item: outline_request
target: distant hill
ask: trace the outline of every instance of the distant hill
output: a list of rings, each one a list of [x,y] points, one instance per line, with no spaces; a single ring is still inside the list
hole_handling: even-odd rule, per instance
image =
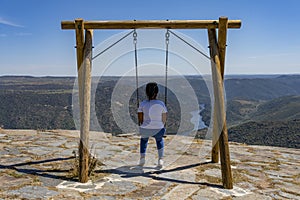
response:
[[[255,145],[278,146],[283,147],[300,148],[300,119],[294,119],[296,120],[280,121],[256,122],[248,122],[238,126],[230,128],[228,132],[230,141]]]
[[[262,130],[274,137],[271,141],[276,141],[282,135],[270,133],[273,126],[276,133],[280,130],[286,137],[295,139],[293,135],[297,129],[298,121],[300,118],[300,75],[248,76],[237,76],[227,77],[225,83],[226,88],[227,110],[227,122],[231,139],[243,137],[247,137],[244,142],[252,142],[256,140],[261,140]],[[72,110],[72,94],[75,78],[73,77],[38,77],[6,76],[0,78],[0,126],[9,129],[75,129]],[[114,120],[111,110],[111,98],[114,88],[120,77],[102,77],[98,84],[95,101],[96,105],[96,112],[99,123],[105,132],[118,133],[122,132]],[[207,125],[210,123],[211,111],[211,104],[209,92],[204,80],[200,77],[194,76],[188,76],[187,79],[193,88],[200,104],[205,104],[205,109],[201,113],[203,120]],[[181,111],[177,97],[172,91],[168,90],[168,133],[175,133],[178,129],[182,115],[180,116]],[[132,93],[129,105],[129,109],[132,120],[136,122],[136,94]],[[181,86],[180,82],[175,78],[170,77],[169,83]],[[192,124],[189,122],[184,122],[184,125],[188,130]],[[282,140],[281,146],[290,146],[290,144],[284,144],[289,140]],[[140,99],[145,99],[144,92],[140,92]],[[159,98],[164,99],[164,93],[161,92]],[[181,88],[182,95],[185,95],[185,88]],[[161,85],[159,90],[164,91],[164,89]],[[144,90],[143,85],[139,91]],[[255,131],[260,128],[261,126],[261,131]],[[274,145],[279,144],[275,142]]]
[[[267,101],[255,101],[234,99],[227,102],[227,113],[228,123],[231,125],[235,125],[239,124],[243,122],[252,121],[283,121],[287,120],[300,119],[300,96],[284,96],[280,97]]]
[[[266,102],[261,104],[258,106],[256,112],[251,113],[251,118],[256,121],[282,121],[289,120],[300,119],[300,96],[283,96],[285,97],[280,97]]]
[[[72,116],[72,106],[71,108],[72,100],[72,89],[75,79],[71,77],[41,77],[19,76],[7,76],[3,77],[0,77],[0,126],[12,129],[56,129],[60,128],[69,129],[75,129],[75,128]]]
[[[245,122],[252,119],[252,115],[257,111],[257,107],[263,102],[256,101],[244,100],[237,99],[234,99],[227,101],[227,108],[226,106],[227,114],[227,123],[229,127],[233,125],[237,125]]]
[[[275,78],[257,78],[235,79],[227,79],[225,82],[226,96],[229,100],[233,99],[256,100],[269,100],[280,97],[285,96],[296,95],[300,95],[300,75],[282,75],[284,76],[279,76]]]
[[[229,140],[249,144],[268,145],[285,147],[300,148],[300,96],[285,96],[266,101],[232,100],[227,103],[227,122],[229,125]]]

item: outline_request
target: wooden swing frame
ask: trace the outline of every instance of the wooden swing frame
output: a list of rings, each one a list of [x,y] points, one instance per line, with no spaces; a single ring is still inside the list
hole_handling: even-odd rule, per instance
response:
[[[91,55],[92,49],[92,45],[93,29],[207,29],[208,33],[212,71],[214,94],[214,111],[213,116],[214,122],[222,121],[221,128],[221,135],[218,128],[213,128],[212,154],[211,155],[212,163],[218,163],[220,155],[223,187],[226,189],[232,189],[233,187],[228,140],[228,135],[226,123],[226,118],[224,96],[224,74],[227,32],[228,28],[237,29],[241,28],[241,20],[230,20],[226,17],[220,17],[219,20],[144,20],[122,21],[85,21],[82,19],[76,19],[73,21],[61,21],[61,29],[71,29],[76,31],[76,38],[77,65],[78,73],[79,96],[80,112],[80,133],[79,156],[79,181],[84,183],[88,181],[88,162],[89,154],[88,150],[89,144],[90,112],[91,73],[92,59]],[[218,29],[218,38],[215,30]],[[214,123],[214,127],[219,125]]]

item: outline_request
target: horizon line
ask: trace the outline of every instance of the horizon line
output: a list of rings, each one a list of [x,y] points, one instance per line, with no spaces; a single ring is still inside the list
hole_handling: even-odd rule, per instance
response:
[[[63,77],[76,78],[79,76],[73,75],[31,75],[21,74],[18,74],[14,75],[0,75],[0,77],[23,77],[42,78],[49,78],[53,77],[56,78]],[[262,73],[244,74],[240,74],[236,73],[238,74],[226,74],[223,76],[269,76],[292,75],[300,75],[300,73],[276,73],[270,74]],[[206,74],[202,75],[196,74],[188,74],[186,75],[168,75],[168,77],[190,76],[211,76],[211,74]],[[135,77],[135,75],[128,76],[116,75],[105,75],[101,77]],[[139,77],[165,77],[165,75],[139,75]],[[98,76],[90,76],[93,77],[100,77]]]

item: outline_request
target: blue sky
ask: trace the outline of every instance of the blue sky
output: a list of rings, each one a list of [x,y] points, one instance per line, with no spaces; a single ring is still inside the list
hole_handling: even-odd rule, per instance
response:
[[[221,16],[226,16],[230,19],[242,19],[242,29],[232,29],[228,31],[228,44],[226,62],[226,74],[289,74],[300,73],[300,63],[298,58],[300,54],[300,0],[227,0],[212,0],[208,1],[192,0],[179,1],[146,0],[87,0],[83,1],[75,0],[28,0],[24,1],[16,0],[0,0],[0,75],[66,76],[76,76],[75,32],[71,30],[61,30],[60,24],[62,20],[73,20],[78,17],[87,20],[127,20],[168,19],[172,20],[179,19],[217,19]],[[195,30],[197,31],[186,32],[204,47],[208,47],[206,30]],[[121,31],[95,31],[93,44],[97,44],[116,33]]]

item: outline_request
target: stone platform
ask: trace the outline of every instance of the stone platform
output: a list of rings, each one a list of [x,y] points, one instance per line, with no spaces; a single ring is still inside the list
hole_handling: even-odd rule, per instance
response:
[[[59,130],[47,131],[25,130],[6,130],[0,129],[0,199],[86,199],[90,200],[97,199],[186,199],[190,200],[219,199],[300,199],[300,149],[259,146],[251,146],[235,143],[230,143],[231,161],[234,185],[234,189],[225,191],[222,187],[220,163],[209,163],[210,156],[211,140],[200,140],[182,136],[166,136],[165,141],[166,146],[165,151],[164,168],[160,169],[156,168],[157,160],[157,154],[154,139],[150,139],[148,147],[146,165],[142,167],[137,166],[139,158],[139,136],[132,134],[127,134],[119,137],[99,132],[90,132],[90,151],[100,161],[91,174],[89,182],[84,184],[78,183],[75,170],[77,166],[76,160],[79,136],[79,131]]]

